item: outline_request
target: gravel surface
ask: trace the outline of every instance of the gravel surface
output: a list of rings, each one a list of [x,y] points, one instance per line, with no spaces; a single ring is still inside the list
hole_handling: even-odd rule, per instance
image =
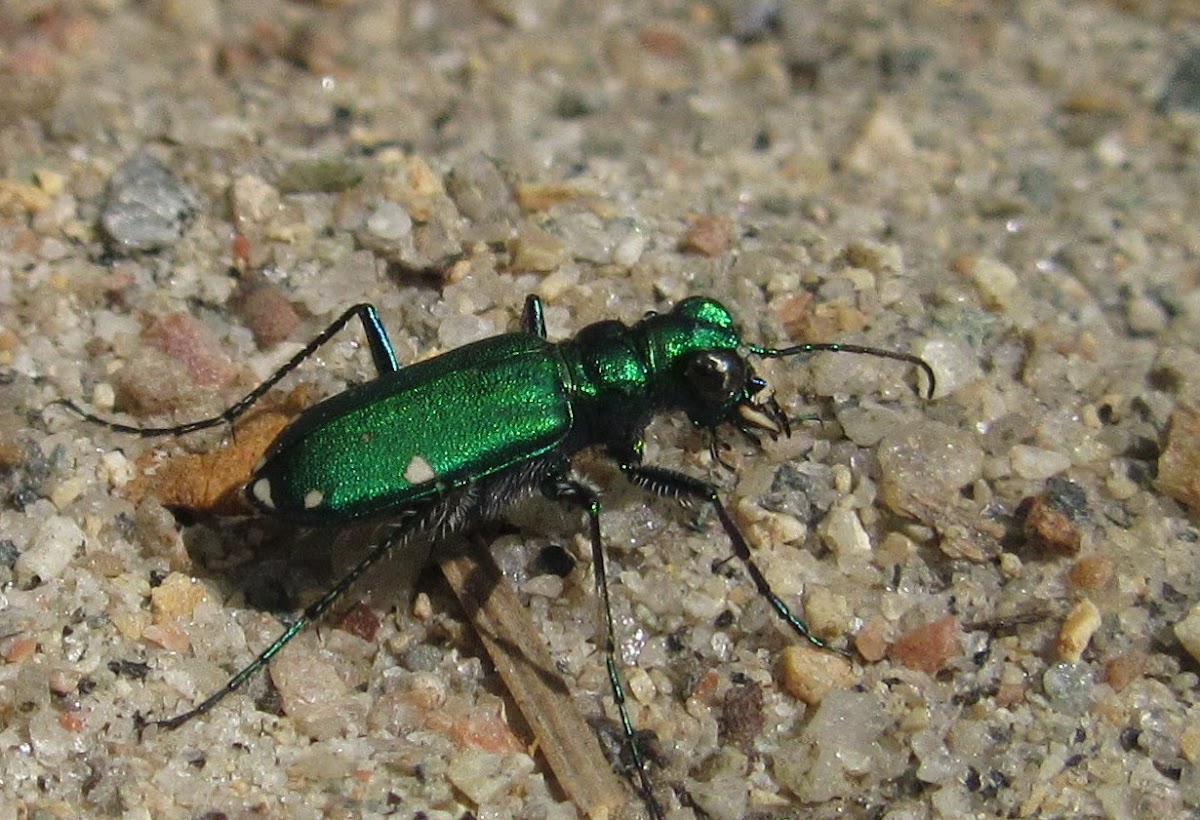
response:
[[[515,327],[527,293],[541,296],[554,340],[604,318],[630,322],[696,293],[722,300],[755,344],[850,341],[923,356],[937,374],[934,395],[917,369],[887,359],[829,354],[757,365],[796,424],[793,437],[756,446],[730,431],[718,465],[703,434],[675,415],[650,425],[645,459],[715,481],[775,588],[839,654],[812,649],[782,625],[743,572],[711,511],[646,497],[597,452],[580,457],[577,472],[602,492],[610,579],[631,713],[646,738],[655,790],[668,818],[1184,817],[1200,814],[1200,531],[1200,16],[1188,2],[565,2],[557,0],[257,1],[14,0],[0,15],[0,818],[568,818],[583,816],[548,768],[451,590],[416,548],[389,559],[240,692],[181,729],[136,731],[134,716],[169,717],[209,695],[282,629],[280,619],[330,585],[377,537],[370,527],[311,532],[234,512],[236,476],[297,408],[372,376],[360,331],[348,328],[273,392],[259,418],[177,439],[142,439],[84,422],[51,402],[65,396],[129,424],[165,425],[212,415],[241,397],[356,301],[375,303],[403,364]],[[537,625],[576,703],[606,748],[621,751],[598,635],[591,559],[580,517],[539,497],[465,540],[488,545]],[[630,787],[629,817],[646,811]]]

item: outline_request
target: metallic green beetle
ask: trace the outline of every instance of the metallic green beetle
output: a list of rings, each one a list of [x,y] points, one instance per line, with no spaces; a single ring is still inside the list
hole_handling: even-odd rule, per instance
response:
[[[399,544],[418,533],[437,539],[495,516],[519,496],[537,491],[580,508],[588,516],[595,580],[606,618],[605,655],[609,680],[643,794],[655,818],[661,817],[627,711],[615,655],[616,642],[607,586],[598,495],[570,476],[571,457],[587,446],[601,445],[630,481],[654,493],[710,504],[757,589],[797,634],[823,647],[771,588],[752,558],[748,545],[710,483],[676,471],[643,464],[644,429],[655,414],[682,410],[692,422],[713,432],[728,421],[752,439],[758,431],[773,437],[791,434],[787,418],[747,359],[748,354],[773,358],[823,351],[860,353],[908,362],[924,369],[932,396],[935,375],[920,357],[856,345],[814,342],[776,350],[743,342],[728,309],[713,299],[696,297],[682,301],[666,314],[650,314],[630,327],[612,320],[589,325],[568,341],[548,342],[539,298],[526,299],[522,330],[473,343],[411,366],[400,367],[374,307],[365,303],[350,308],[264,383],[219,416],[173,427],[142,428],[114,423],[85,412],[68,399],[61,402],[84,417],[118,431],[143,435],[177,435],[231,422],[355,317],[362,323],[378,376],[305,410],[273,443],[247,483],[246,497],[258,510],[307,526],[337,526],[359,518],[391,516],[398,521],[353,570],[306,610],[265,650],[218,691],[189,711],[152,724],[172,729],[209,710],[269,662],[300,630],[323,614],[355,580]]]

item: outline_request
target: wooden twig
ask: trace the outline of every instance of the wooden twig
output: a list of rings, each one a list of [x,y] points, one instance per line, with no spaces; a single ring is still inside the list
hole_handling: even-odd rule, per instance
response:
[[[443,574],[466,610],[498,673],[536,738],[539,747],[562,790],[583,814],[595,820],[615,817],[629,794],[628,788],[613,771],[593,731],[581,715],[568,688],[556,670],[542,636],[509,583],[486,551],[473,550],[440,563]]]

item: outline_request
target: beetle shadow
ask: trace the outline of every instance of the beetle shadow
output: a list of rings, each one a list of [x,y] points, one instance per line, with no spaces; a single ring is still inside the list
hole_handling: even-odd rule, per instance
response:
[[[235,602],[240,594],[245,607],[288,620],[331,588],[385,536],[388,524],[375,521],[333,529],[300,527],[283,522],[253,517],[231,523],[229,519],[219,519],[173,510],[183,529],[184,544],[196,572],[217,581],[227,602]],[[440,540],[419,536],[399,545],[361,578],[318,623],[335,626],[349,609],[364,604],[375,609],[411,608],[418,592],[428,592],[440,606],[454,607],[453,599],[481,639],[490,639],[507,657],[524,664],[542,679],[545,686],[563,694],[570,690],[551,663],[548,668],[531,657],[526,645],[535,638],[546,645],[526,606],[507,607],[499,624],[490,623],[481,616],[496,604],[496,588],[504,586],[516,597],[510,581],[502,575],[488,547],[495,537],[516,530],[499,525],[477,525],[469,533]],[[468,571],[460,584],[448,583],[439,566],[444,562],[456,562]]]
[[[498,662],[495,653],[497,649],[512,661],[521,663],[540,678],[543,685],[561,694],[569,694],[570,689],[550,662],[548,666],[538,660],[539,652],[530,651],[539,647],[548,653],[544,635],[534,622],[525,603],[518,601],[518,593],[500,569],[486,543],[479,539],[464,539],[446,550],[440,550],[435,563],[456,597],[459,605],[491,656],[494,665]],[[457,576],[447,568],[451,564],[459,570]],[[490,640],[495,646],[488,646]]]

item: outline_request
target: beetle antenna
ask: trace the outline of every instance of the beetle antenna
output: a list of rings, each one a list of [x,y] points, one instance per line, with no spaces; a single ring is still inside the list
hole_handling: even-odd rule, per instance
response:
[[[821,352],[848,353],[867,355],[910,363],[922,369],[928,379],[927,399],[932,399],[935,391],[936,381],[933,369],[923,358],[915,355],[878,348],[854,344],[836,343],[805,343],[780,349],[760,347],[755,345],[746,346],[752,353],[767,358],[777,358]]]

